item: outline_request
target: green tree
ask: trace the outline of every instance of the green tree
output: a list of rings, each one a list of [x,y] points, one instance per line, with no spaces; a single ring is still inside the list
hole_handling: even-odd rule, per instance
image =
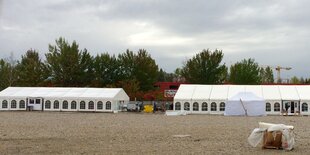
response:
[[[305,80],[302,76],[300,79],[300,84],[305,84],[306,81]]]
[[[134,79],[130,80],[131,79],[127,80],[120,81],[116,84],[118,88],[119,87],[122,87],[126,93],[127,93],[130,98],[130,100],[142,100],[142,97],[139,96],[139,93],[140,85],[138,81]]]
[[[263,66],[261,69],[260,67],[260,74],[262,83],[270,83],[268,84],[274,83],[274,79],[273,72],[271,68],[272,67],[267,66],[264,70]]]
[[[44,64],[39,57],[39,53],[34,50],[31,49],[26,52],[26,53],[22,58],[20,62],[18,63],[16,67],[17,75],[17,80],[16,82],[18,86],[38,86],[48,77],[48,73],[46,68]]]
[[[142,49],[141,49],[136,53],[138,54],[135,54],[131,51],[128,50],[124,53],[119,55],[121,74],[123,78],[123,80],[137,80],[137,81],[140,85],[140,90],[142,91],[146,91],[154,89],[153,84],[157,81],[158,75],[158,67],[154,59],[148,54],[146,50]]]
[[[230,67],[230,73],[229,82],[233,83],[234,84],[249,84],[253,85],[257,84],[261,84],[262,80],[260,73],[261,73],[261,69],[258,64],[258,63],[255,62],[254,59],[249,59],[247,60],[245,59],[240,62],[235,63],[235,64]]]
[[[0,59],[0,90],[4,89],[10,86],[15,86],[16,82],[16,66],[17,62],[14,58],[14,56],[13,51],[8,59]]]
[[[6,61],[2,59],[0,59],[0,90],[2,90],[6,88],[11,85],[10,80],[10,76],[11,68],[12,66]]]
[[[265,68],[265,81],[263,82],[268,83],[274,83],[274,77],[273,72],[271,68],[271,66],[270,68],[269,66]]]
[[[290,83],[293,84],[300,84],[300,81],[298,77],[294,76],[290,79]]]
[[[158,74],[158,78],[157,81],[160,82],[172,82],[173,80],[176,76],[176,75],[172,73],[168,73],[166,72],[162,69],[160,69]]]
[[[227,74],[227,68],[225,64],[221,64],[223,58],[223,54],[221,50],[216,50],[212,52],[210,50],[206,50],[204,49],[203,51],[197,54],[191,59],[188,60],[185,64],[181,70],[181,75],[185,78],[187,82],[195,84],[219,84],[224,82],[226,78]]]
[[[120,77],[120,68],[119,70],[120,65],[119,62],[114,55],[112,56],[111,56],[107,53],[103,53],[105,54],[97,55],[94,59],[94,65],[93,63],[94,71],[94,78],[92,82],[93,87],[94,86],[101,87],[111,86],[114,85],[115,87],[115,83],[119,81]]]
[[[93,67],[92,63],[93,59],[90,55],[86,49],[80,51],[79,46],[75,41],[70,45],[65,39],[60,37],[56,42],[56,45],[49,45],[49,51],[46,55],[47,64],[49,69],[50,69],[54,84],[57,86],[85,86],[89,85],[93,77]]]

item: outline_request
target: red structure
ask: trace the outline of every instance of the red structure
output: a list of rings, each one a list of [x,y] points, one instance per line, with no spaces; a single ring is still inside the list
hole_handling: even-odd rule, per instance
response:
[[[157,92],[158,91],[163,95],[163,99],[169,101],[171,100],[172,101],[178,89],[181,84],[186,84],[183,82],[158,82],[154,84],[154,87],[157,88]]]

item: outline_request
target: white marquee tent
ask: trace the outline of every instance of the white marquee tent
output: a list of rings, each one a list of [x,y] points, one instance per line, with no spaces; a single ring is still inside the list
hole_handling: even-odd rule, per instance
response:
[[[0,92],[0,110],[26,110],[27,107],[31,107],[33,110],[56,111],[88,111],[109,112],[118,111],[122,105],[129,103],[129,97],[122,88],[76,88],[54,87],[8,87],[8,88]]]
[[[265,106],[265,100],[261,97],[256,96],[254,93],[250,92],[240,92],[236,94],[236,95],[229,98],[228,98],[224,113],[225,116],[264,116],[266,115]]]
[[[310,98],[310,85],[204,85],[182,84],[179,88],[174,98],[174,110],[178,111],[181,110],[187,111],[187,113],[212,114],[224,114],[225,109],[228,99],[241,92],[251,92],[256,96],[264,99],[265,101],[264,107],[266,114],[273,115],[277,115],[284,114],[293,115],[297,114],[308,115],[310,114],[309,110]]]

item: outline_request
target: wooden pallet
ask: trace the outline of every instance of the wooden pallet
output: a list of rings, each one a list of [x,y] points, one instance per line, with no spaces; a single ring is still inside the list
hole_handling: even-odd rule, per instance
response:
[[[261,148],[266,149],[283,149],[282,146],[282,141],[281,143],[282,137],[282,132],[279,131],[269,132],[266,131],[264,134],[263,141],[263,147]],[[275,134],[275,138],[274,136]]]

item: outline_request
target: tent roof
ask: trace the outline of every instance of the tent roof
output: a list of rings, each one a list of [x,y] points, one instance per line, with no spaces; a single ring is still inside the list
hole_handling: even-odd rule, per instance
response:
[[[282,100],[300,100],[300,98],[296,88],[296,86],[279,86],[279,88],[281,95]]]
[[[262,86],[260,85],[247,85],[246,87],[245,85],[245,90],[246,92],[250,92],[261,98],[263,98],[263,93]]]
[[[194,91],[196,87],[196,85],[180,85],[180,86],[174,98],[174,99],[183,100],[190,100],[192,97]],[[179,91],[180,90],[182,91]]]
[[[228,97],[228,101],[241,101],[239,100],[244,101],[263,101],[265,100],[261,97],[258,97],[258,96],[251,92],[240,92],[238,93],[233,96],[229,98]]]
[[[298,93],[301,100],[310,100],[310,87],[308,86],[299,86],[297,87],[296,88]]]
[[[238,93],[241,92],[245,92],[245,86],[243,85],[232,85],[234,86],[229,86],[228,96],[227,97],[228,99],[232,97]]]
[[[199,100],[207,100],[209,99],[212,88],[212,85],[211,87],[207,85],[198,85],[194,88],[196,89],[194,90],[192,95],[192,99]]]
[[[226,100],[227,98],[229,86],[227,85],[213,85],[212,90],[210,94],[210,100]]]
[[[49,98],[47,97],[64,98],[72,98],[76,97],[83,98],[107,98],[111,99],[118,95],[118,94],[123,92],[125,91],[121,88],[79,88],[49,87],[8,87],[8,88],[0,92],[0,97],[44,97]],[[123,98],[129,98],[125,92],[125,96]]]
[[[264,85],[266,86],[262,86],[263,95],[264,99],[269,100],[281,100],[281,95],[279,89],[279,87],[278,86],[268,85]]]
[[[266,100],[310,100],[310,85],[289,85],[291,86],[285,85],[199,85],[185,84],[181,84],[181,85],[176,94],[174,98],[176,100],[227,100],[235,95],[240,92],[250,92],[261,98],[263,98]]]

